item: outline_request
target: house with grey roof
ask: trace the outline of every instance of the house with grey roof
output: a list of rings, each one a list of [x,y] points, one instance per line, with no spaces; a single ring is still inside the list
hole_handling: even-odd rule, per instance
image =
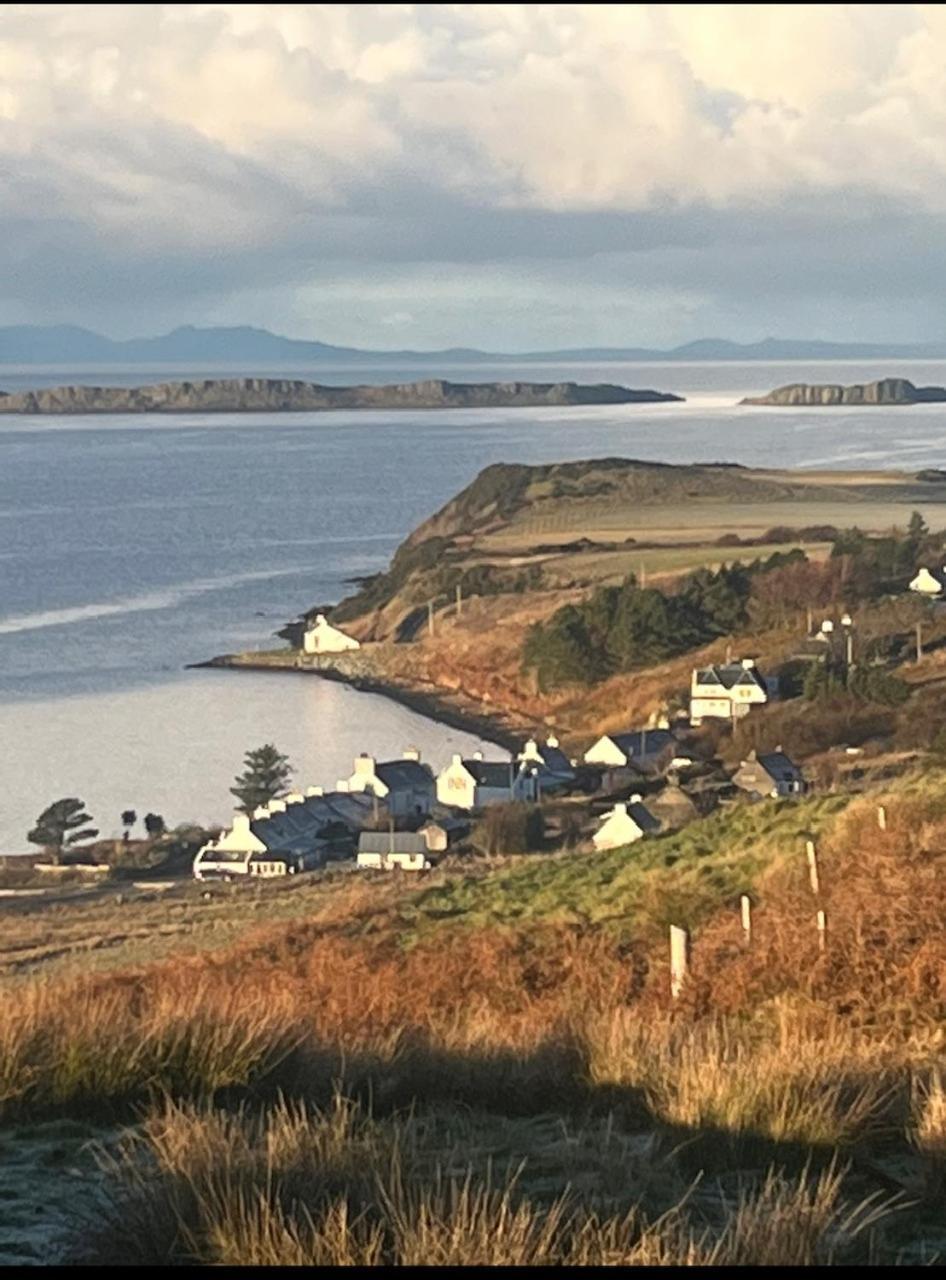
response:
[[[538,796],[538,779],[536,773],[526,765],[513,759],[488,761],[482,758],[482,753],[477,753],[466,759],[457,753],[437,777],[437,798],[440,803],[469,811],[494,804],[536,800]]]
[[[801,769],[780,748],[773,752],[765,753],[750,752],[732,778],[733,783],[742,790],[756,797],[778,797],[802,794],[808,787]]]
[[[690,724],[699,725],[706,718],[735,720],[749,713],[754,707],[765,705],[775,690],[775,684],[766,680],[752,658],[745,658],[738,662],[719,663],[693,671],[691,680],[690,711]]]
[[[430,869],[433,865],[426,837],[423,833],[396,832],[392,831],[368,831],[361,833],[358,844],[357,865],[360,869],[421,871]]]
[[[549,735],[544,743],[530,738],[516,757],[518,763],[535,776],[540,794],[568,790],[575,785],[577,776],[573,765],[560,746],[559,740],[553,735]]]
[[[673,733],[667,728],[641,728],[603,735],[584,754],[585,763],[598,766],[612,774],[615,780],[620,779],[621,774],[642,773],[655,773],[672,760],[676,752],[677,742]]]
[[[194,874],[197,879],[248,875],[265,877],[292,874],[321,866],[329,859],[348,853],[353,847],[359,831],[369,824],[388,815],[384,801],[367,794],[323,793],[321,788],[313,787],[305,793],[292,793],[258,808],[251,814],[236,812],[229,829],[200,849],[194,860]]]
[[[338,783],[338,790],[352,792],[369,792],[385,801],[391,815],[398,817],[423,817],[429,815],[436,800],[436,780],[429,766],[421,762],[416,750],[408,749],[400,760],[378,762],[370,755],[364,753],[355,760],[353,772],[349,778]]]

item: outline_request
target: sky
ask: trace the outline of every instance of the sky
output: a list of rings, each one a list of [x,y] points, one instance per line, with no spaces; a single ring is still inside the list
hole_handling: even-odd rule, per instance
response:
[[[0,323],[79,323],[117,337],[150,335],[180,324],[258,324],[289,335],[377,348],[468,346],[514,351],[564,346],[666,346],[708,335],[750,341],[768,336],[883,341],[946,339],[946,5],[476,5],[5,5],[0,6]]]

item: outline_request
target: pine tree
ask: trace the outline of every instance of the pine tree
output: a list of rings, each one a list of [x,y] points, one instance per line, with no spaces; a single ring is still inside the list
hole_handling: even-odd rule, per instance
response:
[[[250,815],[258,807],[286,794],[289,780],[293,772],[287,757],[281,754],[273,744],[266,744],[261,747],[247,752],[244,758],[244,772],[235,778],[235,785],[229,789],[240,801],[240,809]]]
[[[64,844],[72,845],[83,839],[92,839],[99,834],[97,829],[85,826],[93,820],[85,810],[84,802],[75,798],[64,798],[48,806],[39,816],[34,827],[26,836],[29,842],[46,848],[56,864],[60,861]]]

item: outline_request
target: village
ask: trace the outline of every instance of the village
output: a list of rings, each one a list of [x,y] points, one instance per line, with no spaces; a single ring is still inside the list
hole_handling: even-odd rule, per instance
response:
[[[487,811],[510,806],[542,812],[542,833],[533,839],[535,848],[616,849],[675,830],[722,805],[801,795],[811,786],[802,769],[783,751],[749,752],[734,771],[727,771],[709,752],[699,733],[703,725],[731,725],[779,696],[778,678],[764,675],[753,658],[747,657],[693,670],[687,707],[672,715],[653,715],[647,724],[600,736],[579,756],[569,757],[554,734],[532,737],[506,758],[456,755],[437,771],[408,746],[400,759],[380,761],[365,752],[354,761],[351,774],[328,789],[316,784],[235,815],[229,828],[200,848],[193,865],[197,879],[283,876],[314,870],[339,859],[362,871],[424,872],[451,855],[472,852],[474,829]],[[308,655],[358,649],[359,643],[319,614],[303,636],[302,651]],[[812,639],[812,660],[823,659],[831,644],[833,624],[828,620]]]

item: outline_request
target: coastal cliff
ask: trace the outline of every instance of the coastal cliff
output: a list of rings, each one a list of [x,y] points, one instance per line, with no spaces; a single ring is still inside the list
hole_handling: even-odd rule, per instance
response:
[[[0,414],[75,414],[215,412],[268,412],[370,409],[502,408],[668,402],[683,399],[676,395],[649,390],[637,390],[611,384],[499,382],[458,384],[436,379],[398,385],[337,387],[284,379],[242,378],[171,382],[130,388],[71,385],[11,393],[0,392]]]
[[[946,387],[918,387],[908,380],[900,378],[888,378],[869,383],[848,385],[795,383],[778,388],[763,396],[744,398],[740,403],[744,405],[803,407],[826,407],[846,405],[906,405],[918,403],[946,401]]]

